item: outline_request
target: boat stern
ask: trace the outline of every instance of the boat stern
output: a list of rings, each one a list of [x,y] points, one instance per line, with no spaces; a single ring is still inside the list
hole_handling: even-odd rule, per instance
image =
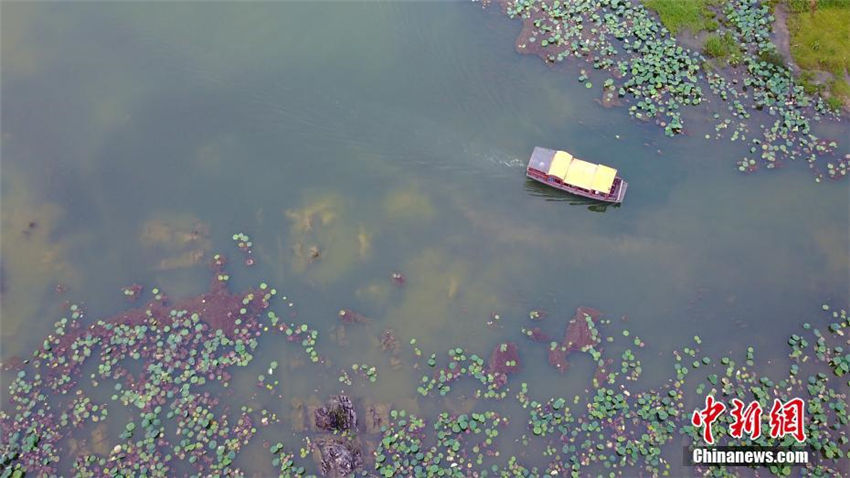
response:
[[[623,201],[626,191],[628,187],[628,182],[624,180],[620,179],[620,183],[615,201],[616,203],[620,203]]]
[[[532,177],[545,177],[548,173],[555,151],[548,149],[539,147],[535,147],[527,165],[526,172],[527,176]]]

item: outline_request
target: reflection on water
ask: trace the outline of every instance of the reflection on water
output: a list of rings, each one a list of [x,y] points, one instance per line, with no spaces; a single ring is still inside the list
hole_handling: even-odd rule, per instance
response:
[[[437,402],[419,400],[415,390],[420,371],[394,367],[380,340],[388,329],[398,338],[397,356],[406,362],[460,345],[483,354],[505,339],[518,342],[525,365],[517,378],[545,392],[585,394],[594,366],[577,357],[571,373],[553,378],[543,351],[520,336],[531,310],[548,311],[542,326],[554,337],[579,305],[592,306],[625,323],[646,341],[644,371],[670,369],[669,350],[700,333],[704,349],[737,350],[748,339],[776,348],[814,304],[849,295],[847,182],[816,185],[798,168],[763,176],[739,176],[729,159],[740,156],[739,145],[702,140],[710,118],[688,120],[694,136],[666,140],[658,131],[598,105],[565,67],[552,68],[512,51],[517,25],[473,5],[412,3],[286,3],[266,4],[135,4],[3,5],[2,359],[25,353],[39,344],[57,318],[55,284],[66,284],[65,298],[87,303],[94,318],[127,308],[119,288],[137,282],[183,297],[207,290],[206,262],[216,250],[232,251],[231,233],[243,230],[253,238],[258,265],[232,270],[231,285],[237,291],[265,280],[281,290],[280,315],[312,324],[320,333],[318,348],[329,364],[316,369],[298,347],[280,347],[276,337],[264,337],[249,374],[234,377],[232,401],[263,405],[284,418],[274,437],[297,449],[301,437],[291,432],[294,401],[317,402],[342,387],[338,376],[353,363],[376,364],[380,376],[374,384],[355,379],[349,389],[355,396],[428,414],[442,408],[466,410],[475,405],[463,391]],[[534,145],[558,147],[617,167],[631,187],[620,208],[577,197],[525,179],[523,167]],[[272,360],[280,362],[281,397],[256,390],[257,378]],[[268,452],[247,448],[238,462],[265,474],[269,469],[250,457]],[[340,327],[339,310],[352,309],[372,320]],[[665,372],[648,373],[647,381],[662,380]],[[88,447],[104,445],[90,432]]]

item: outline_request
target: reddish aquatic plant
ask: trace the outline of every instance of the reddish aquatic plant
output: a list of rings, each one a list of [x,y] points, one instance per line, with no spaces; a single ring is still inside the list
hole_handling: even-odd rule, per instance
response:
[[[532,320],[541,320],[545,318],[548,314],[545,310],[538,309],[534,309],[529,312],[529,318]]]
[[[596,345],[599,341],[598,335],[594,325],[595,321],[602,313],[592,308],[584,307],[578,307],[576,313],[568,323],[563,340],[559,345],[554,343],[550,346],[549,355],[549,363],[561,372],[565,372],[568,368],[567,356],[574,351],[579,350],[585,350],[585,348]]]
[[[19,392],[9,395],[10,414],[0,412],[0,429],[5,437],[16,437],[11,445],[18,453],[15,466],[33,475],[53,475],[60,460],[56,445],[85,423],[78,417],[94,415],[96,403],[78,391],[71,403],[48,404],[47,398],[72,393],[80,382],[83,365],[91,360],[99,362],[97,373],[91,375],[93,387],[102,380],[117,382],[115,400],[125,405],[133,404],[141,411],[140,421],[129,422],[126,431],[128,439],[139,422],[147,439],[143,455],[138,440],[130,440],[115,448],[109,456],[76,461],[75,473],[113,476],[119,472],[136,475],[149,473],[148,463],[156,463],[156,474],[168,474],[175,444],[161,434],[162,425],[157,417],[163,407],[184,411],[177,420],[178,428],[191,429],[200,440],[228,440],[230,450],[212,455],[199,446],[194,453],[178,445],[178,453],[187,453],[198,472],[208,474],[214,469],[229,466],[234,455],[255,432],[252,418],[243,412],[235,422],[229,421],[227,409],[215,419],[220,426],[214,429],[199,423],[215,415],[197,415],[199,410],[211,410],[217,407],[219,398],[197,388],[207,381],[227,384],[231,378],[228,368],[247,364],[262,328],[257,316],[268,307],[270,295],[256,289],[240,294],[231,293],[222,279],[224,259],[217,255],[213,265],[214,275],[209,292],[169,305],[165,295],[154,290],[155,298],[144,306],[89,324],[82,308],[75,304],[68,304],[70,319],[63,318],[30,360],[17,363],[17,378],[12,387]]]
[[[584,307],[579,307],[576,313],[568,324],[563,343],[568,348],[568,352],[581,349],[587,346],[595,345],[598,341],[593,328],[592,328],[596,320],[602,313],[592,308]]]
[[[132,285],[122,288],[122,291],[128,301],[132,302],[138,300],[143,290],[143,286],[136,283],[132,284]]]
[[[392,281],[397,285],[402,286],[405,284],[406,280],[405,276],[402,274],[398,272],[393,272],[391,276]]]
[[[255,261],[253,255],[253,243],[249,235],[242,233],[235,233],[232,238],[237,244],[237,246],[242,252],[244,256],[244,263],[246,266],[250,266],[254,265]]]
[[[341,309],[339,312],[339,316],[341,321],[346,324],[363,324],[369,322],[369,319],[357,312],[350,309]]]
[[[544,332],[538,327],[534,327],[527,332],[527,334],[533,341],[538,342],[550,342],[550,336]]]
[[[488,362],[490,373],[506,375],[517,372],[520,367],[520,362],[517,344],[510,342],[505,342],[495,346]]]

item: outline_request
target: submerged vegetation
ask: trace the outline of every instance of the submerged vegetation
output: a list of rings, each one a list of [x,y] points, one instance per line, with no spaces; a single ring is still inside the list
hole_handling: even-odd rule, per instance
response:
[[[261,444],[271,455],[268,466],[282,476],[302,475],[312,468],[327,476],[376,473],[381,476],[583,476],[589,474],[666,476],[674,472],[679,441],[700,443],[701,433],[687,419],[706,394],[724,402],[734,399],[764,403],[796,397],[806,398],[806,434],[818,457],[803,470],[811,477],[847,474],[850,356],[845,349],[850,323],[847,311],[827,304],[788,341],[787,372],[766,372],[766,364],[753,348],[717,357],[701,351],[702,340],[696,335],[691,344],[669,351],[673,365],[668,379],[649,389],[641,383],[644,340],[593,309],[580,307],[563,329],[563,339],[553,340],[554,331],[527,334],[524,328],[507,333],[549,355],[549,361],[521,356],[516,342],[496,343],[489,358],[455,345],[440,353],[424,353],[410,340],[414,354],[394,354],[399,366],[421,375],[415,401],[399,398],[392,404],[367,402],[344,392],[323,404],[291,398],[291,434],[305,444],[300,447],[279,428],[285,425],[273,410],[251,405],[232,410],[219,398],[242,368],[250,366],[268,334],[306,349],[316,373],[334,382],[332,365],[316,350],[318,332],[308,324],[285,323],[274,311],[278,291],[266,283],[240,294],[228,292],[224,257],[217,253],[212,260],[213,276],[209,293],[172,303],[164,293],[153,287],[148,304],[90,323],[83,307],[73,304],[31,358],[4,364],[13,376],[9,390],[10,409],[0,412],[0,427],[6,439],[0,449],[1,476],[72,474],[79,476],[120,475],[164,476],[184,473],[241,475],[239,456],[267,430],[278,438]],[[570,362],[583,355],[595,364],[590,393],[568,390],[551,396],[511,377],[524,367],[545,368],[552,374],[570,373]],[[720,444],[747,443],[728,434],[731,418],[725,416],[713,427]],[[285,375],[280,381],[261,378],[259,388],[291,394]],[[451,398],[462,404],[428,414],[426,402]],[[372,366],[354,361],[350,370],[364,372],[369,384],[381,380]],[[522,321],[543,325],[544,314],[534,308]],[[251,242],[246,234],[233,235],[242,254]],[[761,445],[788,444],[765,434],[754,442]],[[775,476],[788,476],[791,468],[776,466],[768,468]],[[727,475],[725,468],[697,469],[710,476]],[[121,430],[113,435],[103,433],[106,422]],[[270,377],[280,365],[275,360],[267,366]]]
[[[816,181],[846,176],[849,158],[837,158],[832,154],[838,143],[820,138],[812,132],[812,124],[824,118],[838,118],[821,96],[801,85],[785,65],[771,40],[772,16],[768,5],[752,0],[673,2],[659,1],[647,3],[659,9],[662,19],[672,30],[703,23],[702,18],[715,16],[718,23],[715,33],[708,37],[705,49],[708,56],[723,60],[723,64],[712,66],[705,56],[679,43],[669,30],[640,2],[629,0],[602,0],[595,2],[548,0],[506,0],[502,6],[510,17],[523,19],[523,28],[516,42],[519,51],[535,54],[554,64],[574,56],[605,72],[604,89],[615,91],[628,106],[629,114],[638,119],[657,122],[669,137],[687,132],[680,111],[690,106],[705,105],[717,121],[715,139],[726,138],[748,142],[750,154],[737,161],[738,169],[745,173],[761,168],[772,169],[789,160],[804,160],[814,172]],[[583,70],[579,80],[592,87],[589,76]]]

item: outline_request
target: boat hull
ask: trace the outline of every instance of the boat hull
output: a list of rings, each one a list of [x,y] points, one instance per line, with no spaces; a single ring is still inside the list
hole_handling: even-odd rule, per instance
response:
[[[603,165],[591,163],[576,158],[566,152],[540,147],[535,147],[528,162],[526,169],[526,176],[545,185],[579,196],[608,203],[621,203],[624,198],[628,183],[618,176],[616,169]]]
[[[575,187],[567,184],[548,181],[546,176],[540,176],[527,171],[527,177],[542,184],[576,195],[604,202],[621,204],[629,184],[624,180],[618,177],[616,179],[617,183],[614,188],[613,192],[609,194],[598,193],[594,191],[590,191]]]

